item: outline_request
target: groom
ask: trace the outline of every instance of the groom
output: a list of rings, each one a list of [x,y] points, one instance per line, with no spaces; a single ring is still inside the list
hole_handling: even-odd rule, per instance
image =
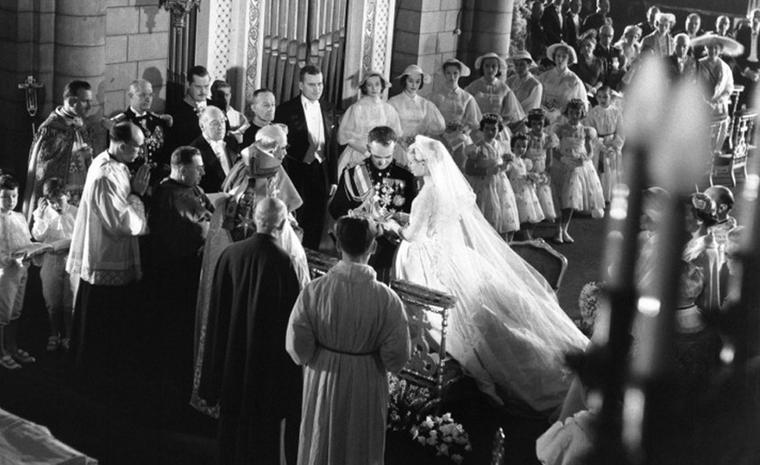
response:
[[[417,193],[416,178],[407,170],[397,164],[393,157],[398,135],[388,126],[378,126],[369,131],[366,157],[363,162],[344,170],[336,193],[329,206],[329,212],[336,220],[361,206],[367,196],[377,197],[377,206],[396,217],[405,216],[410,212],[411,204]],[[388,283],[395,253],[399,242],[397,234],[387,230],[377,241],[377,249],[368,263],[376,270],[378,279]]]

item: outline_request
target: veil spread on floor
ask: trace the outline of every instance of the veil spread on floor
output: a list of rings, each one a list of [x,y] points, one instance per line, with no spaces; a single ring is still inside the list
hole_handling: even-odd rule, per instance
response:
[[[406,239],[400,247],[396,263],[396,277],[450,292],[459,300],[451,315],[450,333],[447,343],[450,352],[475,379],[482,391],[498,401],[515,398],[525,402],[537,411],[555,407],[561,403],[570,381],[570,374],[564,365],[564,354],[570,351],[585,349],[588,341],[559,306],[555,293],[543,277],[509,247],[482,215],[475,202],[475,194],[441,142],[418,135],[408,151],[409,160],[425,164],[428,172],[423,187],[412,205],[409,225],[403,233]]]

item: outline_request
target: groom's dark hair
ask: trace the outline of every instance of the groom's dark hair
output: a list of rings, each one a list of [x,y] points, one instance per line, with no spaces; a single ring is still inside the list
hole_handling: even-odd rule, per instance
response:
[[[353,257],[360,256],[368,251],[376,236],[376,231],[372,224],[366,219],[357,217],[343,216],[337,220],[335,227],[335,233],[339,248],[347,254]]]

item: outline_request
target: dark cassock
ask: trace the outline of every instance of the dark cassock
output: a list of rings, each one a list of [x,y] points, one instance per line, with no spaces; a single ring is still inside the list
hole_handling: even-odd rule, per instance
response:
[[[368,198],[373,199],[373,203],[389,216],[398,216],[401,223],[405,222],[400,213],[409,214],[412,202],[417,193],[417,181],[412,173],[396,164],[395,160],[385,169],[378,169],[373,163],[371,158],[367,158],[363,163],[354,166],[345,170],[342,176],[335,195],[329,206],[329,211],[332,217],[336,219],[362,206]],[[399,243],[398,239],[387,233],[378,238],[376,253],[370,258],[369,265],[376,270],[379,280],[388,282],[396,251]]]
[[[302,380],[301,368],[294,364],[285,349],[285,338],[289,316],[300,290],[297,275],[288,253],[276,244],[276,239],[269,235],[257,233],[248,239],[232,244],[222,252],[214,273],[205,350],[198,394],[210,405],[219,404],[219,462],[224,464],[279,463],[279,436],[281,419],[286,418],[285,449],[289,456],[288,463],[295,463],[300,415]]]
[[[58,106],[40,126],[35,135],[30,150],[23,208],[29,222],[32,218],[32,213],[36,207],[38,197],[42,194],[43,182],[55,176],[63,181],[71,204],[77,206],[81,197],[88,168],[93,157],[92,137],[83,119],[65,110],[63,106]]]
[[[213,208],[209,200],[200,187],[187,185],[170,178],[165,178],[157,187],[153,196],[149,224],[150,233],[148,240],[152,266],[146,272],[145,283],[155,307],[152,316],[151,346],[171,377],[189,396],[193,369],[195,310],[204,241]]]
[[[151,172],[151,184],[153,188],[165,177],[169,174],[169,160],[171,152],[167,150],[167,138],[171,126],[168,120],[149,110],[138,116],[132,108],[130,108],[112,118],[116,122],[128,120],[132,122],[141,129],[145,138],[145,142],[140,154],[136,160],[128,165],[130,172],[135,173],[139,167],[146,163],[152,165]]]

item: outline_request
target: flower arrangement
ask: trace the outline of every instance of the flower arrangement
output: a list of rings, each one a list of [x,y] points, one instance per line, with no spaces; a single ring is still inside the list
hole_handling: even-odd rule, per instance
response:
[[[455,422],[450,412],[440,416],[433,413],[439,402],[438,398],[433,398],[429,388],[416,385],[389,373],[388,377],[390,390],[387,428],[393,431],[408,432],[412,439],[427,449],[431,449],[436,456],[445,457],[457,464],[462,463],[465,454],[471,450],[471,446],[468,435],[461,424]]]
[[[599,295],[601,291],[601,284],[594,281],[592,281],[585,284],[582,288],[579,296],[578,303],[581,317],[576,323],[584,334],[590,336],[593,331],[594,324],[596,319]]]
[[[422,445],[434,449],[436,456],[440,456],[449,457],[455,464],[461,464],[464,459],[464,454],[472,449],[468,435],[461,424],[455,422],[449,412],[441,416],[433,415],[428,415],[419,424],[412,427],[411,432],[412,438]]]

